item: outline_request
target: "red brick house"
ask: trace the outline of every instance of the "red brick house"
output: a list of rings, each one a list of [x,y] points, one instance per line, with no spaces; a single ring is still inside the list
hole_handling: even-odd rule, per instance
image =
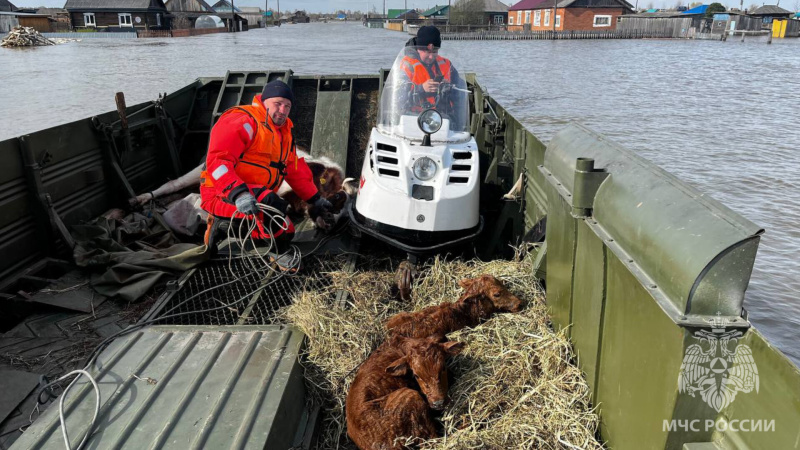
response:
[[[510,31],[518,31],[529,30],[536,31],[555,30],[559,31],[580,30],[615,30],[618,16],[633,13],[633,6],[624,0],[523,0],[509,8],[508,27]]]

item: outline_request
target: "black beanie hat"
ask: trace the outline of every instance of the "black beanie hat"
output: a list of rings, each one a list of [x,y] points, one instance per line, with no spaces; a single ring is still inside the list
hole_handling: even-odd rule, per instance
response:
[[[418,29],[416,37],[416,46],[426,47],[430,44],[433,44],[435,48],[441,47],[441,41],[440,32],[437,27],[431,26],[423,26]]]
[[[294,97],[291,88],[287,84],[280,80],[273,80],[265,85],[262,92],[262,101],[271,98],[276,97],[280,97],[285,98],[289,100],[294,104]]]

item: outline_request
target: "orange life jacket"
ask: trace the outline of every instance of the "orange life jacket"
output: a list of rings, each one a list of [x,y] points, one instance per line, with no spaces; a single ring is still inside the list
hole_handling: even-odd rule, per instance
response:
[[[451,62],[447,59],[437,55],[435,63],[431,67],[435,73],[431,74],[421,61],[410,56],[404,56],[401,66],[411,81],[416,85],[421,85],[425,82],[441,75],[445,81],[451,82]],[[431,95],[424,98],[429,105],[413,105],[412,110],[419,112],[426,108],[436,106],[436,99],[435,95]]]
[[[239,112],[244,112],[254,119],[257,124],[257,128],[250,144],[239,157],[239,161],[234,165],[234,169],[239,178],[245,183],[251,185],[262,185],[271,191],[276,190],[281,184],[286,174],[286,163],[290,156],[296,156],[291,160],[297,161],[291,130],[293,125],[290,119],[286,118],[287,124],[281,127],[275,127],[263,106],[254,104],[245,106],[239,106],[228,109],[223,115]],[[201,176],[204,187],[213,187],[213,178],[204,170]]]

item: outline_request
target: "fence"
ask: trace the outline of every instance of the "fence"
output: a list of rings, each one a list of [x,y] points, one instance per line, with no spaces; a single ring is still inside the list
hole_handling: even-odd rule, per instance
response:
[[[50,38],[89,39],[133,39],[137,38],[137,33],[133,32],[61,32],[59,33],[42,33],[43,36]]]
[[[649,34],[657,34],[661,37],[678,38],[688,38],[694,29],[692,25],[692,18],[651,18],[629,17],[621,16],[617,24],[617,30],[624,32],[639,32]]]
[[[138,38],[169,38],[173,36],[171,30],[137,30],[136,33]]]
[[[209,29],[176,29],[172,30],[172,37],[182,37],[197,36],[201,35],[223,33],[227,32],[227,29],[223,28],[211,28]]]
[[[664,31],[622,30],[583,30],[561,31],[532,31],[510,32],[502,30],[495,31],[485,31],[465,32],[442,34],[442,40],[552,40],[585,39],[633,39],[656,38],[673,38],[672,33]]]

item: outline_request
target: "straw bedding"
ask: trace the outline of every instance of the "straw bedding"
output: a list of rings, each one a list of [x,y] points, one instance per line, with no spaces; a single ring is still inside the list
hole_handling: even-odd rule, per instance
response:
[[[359,365],[385,338],[383,323],[391,315],[404,310],[414,311],[446,301],[454,301],[461,295],[458,280],[487,273],[502,279],[511,292],[527,303],[523,312],[516,314],[498,314],[480,326],[451,333],[448,338],[466,343],[466,349],[451,360],[450,403],[441,415],[442,437],[419,444],[421,449],[604,448],[595,438],[599,419],[589,403],[589,389],[580,372],[572,363],[571,346],[562,332],[555,333],[551,330],[541,289],[532,276],[529,259],[518,258],[514,261],[447,261],[437,258],[424,268],[414,285],[411,303],[402,303],[388,298],[387,293],[393,279],[393,268],[388,260],[370,260],[361,265],[366,269],[353,273],[335,272],[328,274],[334,283],[327,291],[304,291],[297,296],[293,305],[284,311],[285,319],[301,328],[308,336],[305,362],[307,379],[313,395],[323,403],[323,423],[317,447],[321,449],[355,449],[346,435],[344,408],[346,393]],[[347,309],[335,308],[333,298],[337,290],[346,290],[349,294]]]

